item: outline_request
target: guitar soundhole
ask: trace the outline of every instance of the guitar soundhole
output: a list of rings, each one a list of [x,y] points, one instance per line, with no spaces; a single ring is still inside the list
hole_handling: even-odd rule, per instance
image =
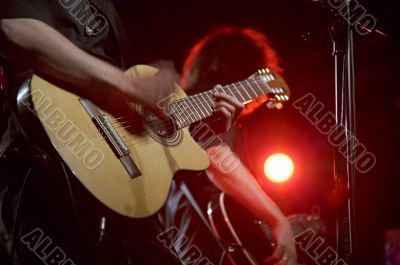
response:
[[[140,112],[143,119],[144,128],[151,137],[161,144],[171,146],[175,146],[181,143],[182,139],[182,132],[177,126],[173,118],[170,116],[157,115],[156,113],[142,108]]]

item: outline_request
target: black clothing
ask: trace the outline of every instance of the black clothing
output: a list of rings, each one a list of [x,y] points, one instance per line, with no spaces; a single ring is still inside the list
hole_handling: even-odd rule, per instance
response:
[[[59,158],[58,153],[51,154],[50,161],[44,165],[40,165],[30,152],[25,140],[13,130],[13,138],[18,137],[7,149],[3,156],[0,149],[0,178],[7,180],[6,194],[3,200],[2,218],[13,233],[13,263],[20,265],[50,264],[111,265],[123,265],[127,264],[148,265],[180,264],[173,251],[165,247],[156,237],[164,230],[157,215],[137,220],[120,216],[98,202],[79,182]],[[9,18],[30,18],[39,20],[53,27],[86,52],[122,68],[133,65],[131,58],[129,45],[118,17],[110,0],[23,0],[6,0],[0,4],[0,19]],[[8,63],[7,67],[8,73],[12,73],[11,83],[15,84],[16,74],[26,71]],[[13,115],[9,113],[9,129],[16,124]],[[9,112],[11,102],[6,108]]]
[[[125,40],[121,26],[111,1],[93,0],[89,2],[85,0],[18,0],[2,1],[0,12],[0,19],[9,18],[29,18],[39,20],[58,30],[62,34],[80,48],[93,55],[121,67],[126,68],[130,62],[125,62],[125,58],[130,58],[129,50],[126,46],[120,47],[120,45],[127,45],[126,43],[120,44],[120,39]]]
[[[213,230],[207,214],[208,205],[211,200],[216,200],[220,192],[217,187],[213,185],[204,172],[199,172],[181,171],[176,174],[166,204],[159,213],[162,223],[166,230],[174,228],[177,232],[178,236],[173,247],[176,253],[181,253],[181,260],[187,264],[221,264],[221,260],[224,260],[226,252],[229,246],[229,242],[223,242]],[[191,259],[185,253],[192,253]]]
[[[95,0],[90,2],[86,0],[7,0],[0,3],[0,19],[15,18],[26,18],[35,19],[44,22],[58,31],[77,46],[91,54],[123,69],[126,69],[136,63],[133,60],[131,47],[124,29],[114,8],[111,0]],[[0,132],[0,142],[5,132],[5,128],[12,126],[15,127],[15,121],[11,119],[7,121],[7,116],[10,116],[10,108],[14,107],[18,89],[22,82],[26,80],[32,73],[32,70],[23,67],[0,57],[0,66],[4,66],[9,85],[9,90],[5,93],[0,92],[0,100],[7,99],[8,104],[0,103],[0,115],[2,118]],[[0,158],[3,153],[5,148],[18,133],[14,131],[8,130],[8,136],[0,145]]]
[[[65,255],[64,264],[68,265],[68,257],[73,264],[120,265],[130,264],[141,265],[164,265],[181,264],[178,257],[186,264],[195,264],[202,258],[202,264],[218,264],[224,250],[212,235],[207,226],[180,189],[182,182],[188,185],[204,214],[209,200],[213,194],[218,193],[203,172],[196,175],[188,172],[182,173],[173,184],[167,204],[159,213],[151,217],[138,220],[122,217],[101,204],[84,188],[59,159],[57,154],[51,155],[52,162],[45,168],[41,167],[33,160],[23,139],[20,136],[10,149],[16,146],[19,153],[13,155],[10,165],[8,174],[9,183],[4,203],[3,216],[9,227],[14,230],[14,262],[19,265],[51,264],[44,256],[59,247]],[[130,48],[126,37],[111,2],[106,0],[94,0],[90,2],[79,0],[10,0],[3,1],[0,12],[0,18],[33,18],[44,22],[56,29],[79,47],[87,52],[122,68],[133,65],[130,55]],[[184,234],[191,243],[180,246],[172,237],[170,242],[160,241],[159,236],[169,229],[176,227],[179,231],[179,236]],[[35,238],[24,239],[36,230],[41,236],[41,240],[47,237],[52,241],[51,245],[41,253],[38,248],[30,249],[36,243]],[[185,254],[194,245],[201,253],[203,257],[192,257]],[[21,159],[25,162],[19,166],[18,172],[13,170]],[[19,69],[13,73],[23,71]],[[105,226],[101,228],[102,221]]]

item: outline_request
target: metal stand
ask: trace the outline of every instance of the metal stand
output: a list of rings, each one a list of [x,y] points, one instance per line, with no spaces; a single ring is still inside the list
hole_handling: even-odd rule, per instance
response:
[[[337,127],[341,126],[346,129],[346,135],[345,144],[335,150],[334,157],[334,194],[336,198],[336,250],[339,259],[343,260],[349,264],[354,264],[356,248],[354,243],[355,227],[356,174],[356,169],[355,162],[356,154],[355,150],[358,143],[356,139],[355,89],[354,68],[354,59],[353,38],[354,26],[387,40],[400,45],[400,40],[375,27],[367,27],[356,21],[352,25],[346,21],[351,21],[352,13],[351,4],[358,4],[351,0],[339,0],[335,1],[317,0],[311,0],[312,2],[317,3],[329,12],[331,19],[329,30],[333,43],[333,54],[335,58],[335,115]]]
[[[357,143],[355,136],[356,132],[354,71],[353,50],[353,29],[337,12],[333,17],[329,30],[333,41],[333,54],[335,58],[335,116],[337,125],[346,128],[345,141],[345,145],[341,146],[342,153],[337,147],[334,154],[334,181],[335,187],[334,191],[336,199],[336,249],[338,256],[349,264],[353,263],[354,249],[354,243],[353,239],[355,232],[354,226],[355,194],[356,190],[355,175],[355,163],[351,163],[354,159],[356,155],[354,151]],[[351,0],[347,0],[347,6]],[[343,148],[346,149],[343,155]]]

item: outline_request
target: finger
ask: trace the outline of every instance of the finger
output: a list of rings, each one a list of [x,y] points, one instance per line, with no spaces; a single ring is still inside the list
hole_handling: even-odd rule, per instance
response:
[[[232,113],[225,108],[223,107],[219,107],[214,110],[214,113],[216,113],[216,120],[219,120],[224,119],[225,121],[230,123],[232,119]]]
[[[235,107],[226,102],[220,101],[222,102],[216,102],[215,106],[214,107],[214,112],[217,109],[224,108],[230,112],[232,118],[233,117],[234,117],[236,111]]]
[[[229,103],[239,109],[243,109],[244,107],[243,103],[239,102],[238,100],[231,96],[222,93],[218,93],[218,92],[214,94],[214,98],[217,100],[224,101]]]
[[[223,130],[224,132],[228,130],[231,126],[232,122],[232,114],[225,108],[217,108],[219,109],[215,109],[215,113],[221,117],[216,119],[215,122],[219,122],[221,119],[222,117],[224,120],[224,124],[223,122],[224,127]],[[222,125],[221,122],[220,124]]]
[[[222,106],[226,108],[232,113],[232,118],[231,116],[232,122],[236,121],[236,120],[242,112],[244,110],[241,108],[239,109],[232,105],[226,102],[222,101],[218,101],[216,104],[216,106]]]

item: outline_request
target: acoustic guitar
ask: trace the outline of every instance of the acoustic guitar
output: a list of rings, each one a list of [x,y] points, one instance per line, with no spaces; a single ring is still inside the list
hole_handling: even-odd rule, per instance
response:
[[[159,110],[149,110],[138,104],[123,102],[119,105],[129,107],[117,114],[104,111],[90,101],[34,75],[21,87],[18,98],[19,116],[25,117],[34,114],[40,122],[51,144],[72,172],[94,197],[114,211],[127,217],[138,218],[150,216],[159,210],[167,198],[174,173],[180,170],[203,170],[208,168],[209,162],[207,155],[191,136],[187,127],[212,115],[214,102],[213,93],[218,92],[233,96],[243,104],[260,97],[277,102],[289,101],[289,88],[281,76],[267,69],[258,71],[252,78],[213,89],[209,91],[187,97],[181,88],[177,85],[168,101],[167,115],[159,115]],[[144,65],[139,65],[128,70],[126,74],[144,77],[156,74],[157,69]],[[29,134],[34,126],[23,129]]]

